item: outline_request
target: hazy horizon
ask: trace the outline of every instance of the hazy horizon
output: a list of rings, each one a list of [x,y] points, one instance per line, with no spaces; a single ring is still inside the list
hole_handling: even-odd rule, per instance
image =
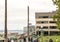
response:
[[[7,19],[8,23],[8,27],[7,25],[8,30],[23,30],[23,29],[27,24],[27,7],[29,4],[30,10],[30,24],[31,22],[34,26],[35,24],[35,12],[51,12],[56,10],[56,6],[54,6],[52,0],[7,0],[8,4],[7,2],[8,6],[7,5],[8,9],[7,7],[8,11],[7,10],[8,17],[8,21]],[[5,4],[5,0],[0,0],[0,30],[4,30],[4,19],[5,9],[4,11],[5,7],[4,9]]]

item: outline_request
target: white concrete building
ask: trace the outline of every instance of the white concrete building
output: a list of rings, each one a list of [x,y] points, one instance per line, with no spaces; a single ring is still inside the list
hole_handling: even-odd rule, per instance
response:
[[[41,27],[42,25],[43,34],[49,35],[47,34],[52,35],[58,33],[59,31],[57,28],[56,21],[54,21],[52,17],[55,15],[55,12],[36,12],[35,15],[36,27],[35,28],[36,34],[39,34],[40,36],[41,32]]]

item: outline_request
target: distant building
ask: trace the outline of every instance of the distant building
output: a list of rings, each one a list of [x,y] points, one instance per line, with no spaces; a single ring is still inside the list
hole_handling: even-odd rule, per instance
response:
[[[29,25],[29,33],[30,35],[35,32],[35,26],[33,25]],[[24,27],[24,34],[27,34],[28,30],[27,31],[27,27]]]
[[[53,17],[54,14],[55,16],[55,12],[36,12],[35,15],[36,26],[35,29],[37,35],[40,35],[41,33],[41,27],[42,25],[43,34],[46,35],[50,35],[57,34],[59,31],[59,29],[57,29],[56,21],[54,21],[52,17]]]

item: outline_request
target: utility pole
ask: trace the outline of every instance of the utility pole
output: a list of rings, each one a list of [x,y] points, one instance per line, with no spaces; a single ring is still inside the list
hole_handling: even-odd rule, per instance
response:
[[[27,33],[28,39],[29,37],[29,5],[27,8],[28,14],[27,19],[28,17],[27,24],[27,31],[28,29]],[[29,41],[28,40],[28,42],[29,42]]]
[[[4,37],[5,38],[4,42],[8,42],[7,33],[7,0],[5,0],[5,29],[4,34],[5,32]]]

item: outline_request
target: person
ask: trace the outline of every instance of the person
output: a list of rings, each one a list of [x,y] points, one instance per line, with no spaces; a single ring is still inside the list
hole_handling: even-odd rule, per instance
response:
[[[24,36],[24,42],[26,42],[26,38]]]
[[[30,35],[29,40],[29,42],[33,42],[33,39]]]
[[[37,37],[37,42],[38,42],[38,38]]]
[[[41,42],[41,40],[39,36],[37,39],[37,42]]]
[[[58,39],[56,37],[56,42],[58,42]]]
[[[12,42],[14,42],[13,38],[11,41]]]
[[[50,38],[49,42],[53,42],[52,38],[51,40]]]
[[[9,42],[10,42],[9,38],[8,41]]]
[[[31,42],[33,42],[33,38],[31,36]]]
[[[29,36],[28,41],[30,42],[30,38]]]

